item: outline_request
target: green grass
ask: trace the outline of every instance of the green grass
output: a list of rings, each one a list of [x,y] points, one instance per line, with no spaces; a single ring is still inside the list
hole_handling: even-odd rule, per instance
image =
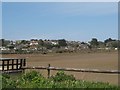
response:
[[[67,75],[63,72],[62,71],[58,72],[57,73],[55,76],[51,76],[49,79],[44,77],[43,76],[43,75],[35,71],[33,71],[23,74],[16,78],[14,78],[9,75],[3,74],[2,77],[2,84],[3,88],[103,88],[105,89],[110,88],[110,90],[112,89],[113,90],[119,90],[120,88],[117,87],[119,86],[110,85],[109,83],[95,82],[91,82],[80,80],[76,80],[74,76],[73,78],[73,75]]]

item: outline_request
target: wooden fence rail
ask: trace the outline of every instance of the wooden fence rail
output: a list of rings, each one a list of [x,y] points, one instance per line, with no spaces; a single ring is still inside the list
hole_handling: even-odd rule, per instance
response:
[[[16,58],[0,58],[0,73],[7,73],[16,72],[20,72],[21,71],[22,72],[23,71],[22,66],[25,66],[26,64],[26,59]]]
[[[47,67],[43,66],[33,67],[21,67],[24,69],[44,69],[48,71],[48,79],[50,76],[50,70],[57,70],[68,71],[79,72],[83,72],[96,73],[102,73],[115,74],[120,74],[120,71],[118,70],[106,70],[92,69],[83,69],[69,68],[65,68],[55,67],[51,67],[49,63]]]

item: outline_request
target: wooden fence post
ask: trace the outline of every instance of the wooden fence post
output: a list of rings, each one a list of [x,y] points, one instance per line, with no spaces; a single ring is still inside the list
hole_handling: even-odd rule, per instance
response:
[[[4,71],[4,59],[2,62],[2,71]]]
[[[50,78],[50,71],[49,67],[50,69],[50,64],[48,64],[48,69],[47,67],[48,73],[48,78]]]
[[[18,59],[16,59],[16,70],[18,70]]]
[[[23,66],[26,66],[26,59],[23,59]]]
[[[7,60],[7,70],[9,70],[9,60]]]
[[[20,59],[20,70],[22,67],[22,60],[24,59]]]
[[[14,68],[14,59],[12,59],[12,71]]]
[[[22,60],[23,64],[22,66],[26,66],[26,59],[22,59],[23,61]],[[23,69],[22,72],[25,73],[25,69]]]

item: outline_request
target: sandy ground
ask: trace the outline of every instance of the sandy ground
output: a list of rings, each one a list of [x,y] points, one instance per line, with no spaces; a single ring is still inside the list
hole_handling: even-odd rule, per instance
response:
[[[110,53],[106,52],[108,53],[90,53],[86,54],[76,53],[72,54],[71,52],[71,54],[67,53],[63,54],[64,53],[60,54],[47,54],[43,55],[39,54],[30,54],[22,55],[24,54],[14,55],[16,54],[10,55],[3,55],[3,57],[8,57],[12,58],[10,57],[19,58],[26,58],[27,60],[27,66],[48,66],[46,65],[51,64],[51,66],[56,67],[61,67],[66,68],[64,67],[73,68],[77,68],[92,69],[109,70],[117,70],[118,68],[118,53],[116,52],[108,52]],[[109,82],[109,83],[117,85],[118,83],[118,75],[114,74],[101,74],[91,73],[75,72],[65,72],[68,74],[72,74],[78,79],[80,79],[90,81],[96,81]],[[38,70],[42,73],[46,76],[47,76],[47,71],[45,70]],[[55,71],[51,71],[51,75],[53,75],[57,72]]]

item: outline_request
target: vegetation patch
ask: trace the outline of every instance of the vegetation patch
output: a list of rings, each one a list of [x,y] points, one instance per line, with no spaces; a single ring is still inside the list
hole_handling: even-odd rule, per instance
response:
[[[66,74],[62,71],[57,72],[56,75],[49,77],[51,78],[46,78],[41,74],[35,71],[33,71],[23,74],[16,78],[13,78],[12,76],[5,74],[2,75],[2,86],[4,89],[7,88],[15,88],[13,89],[18,88],[102,88],[107,89],[107,88],[115,90],[119,90],[120,89],[119,87],[114,85],[110,85],[109,83],[95,82],[90,82],[82,80],[76,80],[74,76],[72,75],[68,75]]]

